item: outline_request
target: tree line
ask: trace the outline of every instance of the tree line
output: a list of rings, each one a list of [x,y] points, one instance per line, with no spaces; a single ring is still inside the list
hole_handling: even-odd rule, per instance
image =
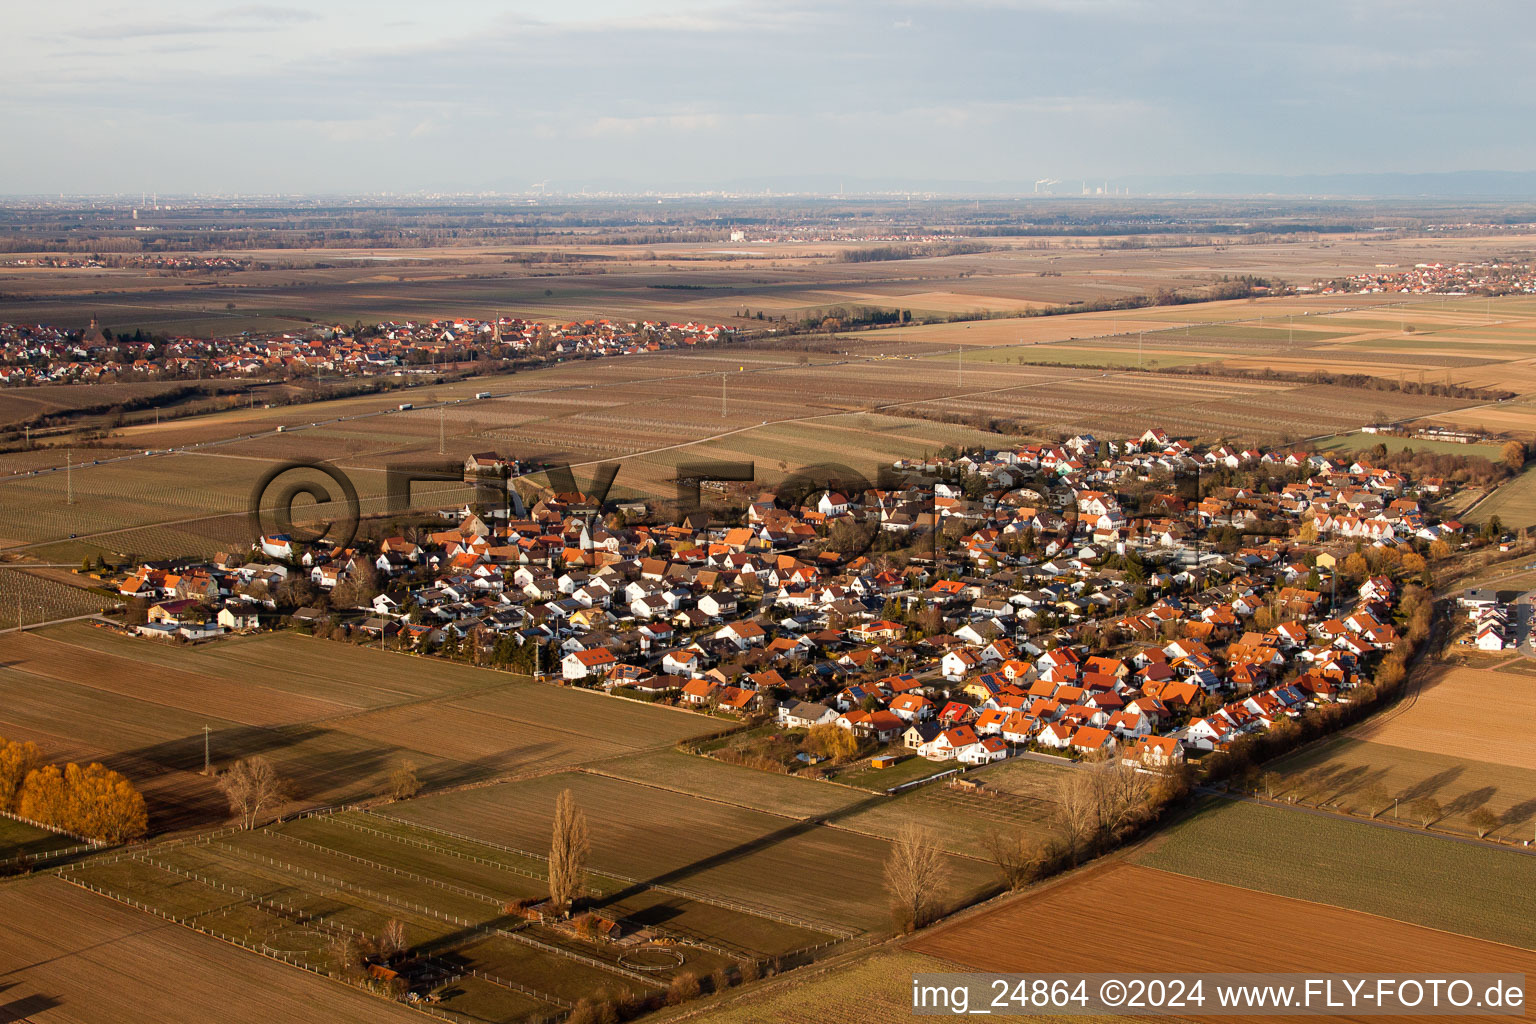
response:
[[[100,842],[119,843],[138,838],[147,832],[147,810],[143,797],[125,777],[99,764],[45,764],[35,743],[0,740],[0,809],[45,826]]]

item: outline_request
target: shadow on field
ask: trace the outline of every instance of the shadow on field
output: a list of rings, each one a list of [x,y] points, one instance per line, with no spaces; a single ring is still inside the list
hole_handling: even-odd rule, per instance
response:
[[[682,882],[697,874],[738,861],[861,812],[886,801],[889,797],[876,795],[823,815],[795,822],[730,848],[683,865],[594,900],[588,905],[595,909],[606,907],[644,892],[650,887],[670,885]]]
[[[1457,765],[1435,774],[1407,787],[1398,796],[1404,803],[1421,798],[1434,796],[1442,788],[1453,783],[1465,773],[1465,767]]]
[[[16,1022],[27,1021],[44,1012],[61,1006],[63,1002],[52,997],[41,995],[30,995],[0,1004],[0,1024],[12,1024]]]
[[[528,744],[467,761],[443,758],[412,749],[374,742],[351,734],[310,724],[273,727],[244,726],[214,730],[207,737],[208,754],[215,773],[240,759],[261,756],[269,758],[287,784],[290,802],[322,806],[381,795],[390,772],[408,760],[415,763],[421,785],[428,790],[449,789],[494,777],[559,752],[557,743]],[[221,823],[229,818],[229,806],[212,778],[203,775],[205,736],[197,734],[115,754],[102,761],[134,782],[144,793],[154,833]]]
[[[1536,816],[1536,799],[1529,799],[1507,809],[1501,816],[1503,821],[1507,825],[1520,825],[1528,823]]]

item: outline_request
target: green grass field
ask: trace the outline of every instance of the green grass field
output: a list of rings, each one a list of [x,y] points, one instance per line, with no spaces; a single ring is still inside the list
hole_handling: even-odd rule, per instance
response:
[[[1473,522],[1483,523],[1496,515],[1506,527],[1520,528],[1536,525],[1536,467],[1528,467],[1519,476],[1497,488],[1495,492],[1473,510],[1470,517]]]
[[[1172,827],[1157,841],[1142,849],[1133,859],[1151,867],[1286,896],[1320,902],[1532,949],[1536,947],[1536,921],[1527,911],[1529,891],[1536,882],[1536,859],[1508,850],[1432,836],[1375,827],[1356,821],[1212,797],[1192,816]]]
[[[0,817],[0,873],[4,873],[7,866],[5,862],[24,857],[30,858],[69,848],[83,845],[80,840],[5,817]]]
[[[1351,453],[1370,450],[1379,444],[1384,445],[1390,453],[1409,449],[1418,452],[1478,456],[1494,461],[1501,459],[1500,445],[1487,444],[1463,444],[1452,442],[1355,432],[1323,439],[1312,443],[1318,450]]]

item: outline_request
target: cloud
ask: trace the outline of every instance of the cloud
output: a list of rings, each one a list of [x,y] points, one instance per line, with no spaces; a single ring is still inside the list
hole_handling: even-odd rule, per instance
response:
[[[274,31],[284,26],[319,20],[321,15],[303,9],[272,5],[246,5],[229,10],[219,21],[201,20],[168,20],[113,22],[76,29],[68,34],[76,38],[98,40],[121,40],[258,31]]]
[[[321,16],[313,11],[290,7],[267,5],[247,5],[229,11],[229,17],[237,19],[258,20],[282,23],[295,23],[321,20]]]

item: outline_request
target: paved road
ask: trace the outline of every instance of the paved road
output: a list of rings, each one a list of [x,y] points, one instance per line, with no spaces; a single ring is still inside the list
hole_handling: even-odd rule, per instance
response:
[[[22,626],[12,626],[0,629],[0,633],[8,633],[33,630],[51,625],[78,621],[95,620],[120,625],[104,618],[98,613],[91,613],[84,615],[27,623]]]

